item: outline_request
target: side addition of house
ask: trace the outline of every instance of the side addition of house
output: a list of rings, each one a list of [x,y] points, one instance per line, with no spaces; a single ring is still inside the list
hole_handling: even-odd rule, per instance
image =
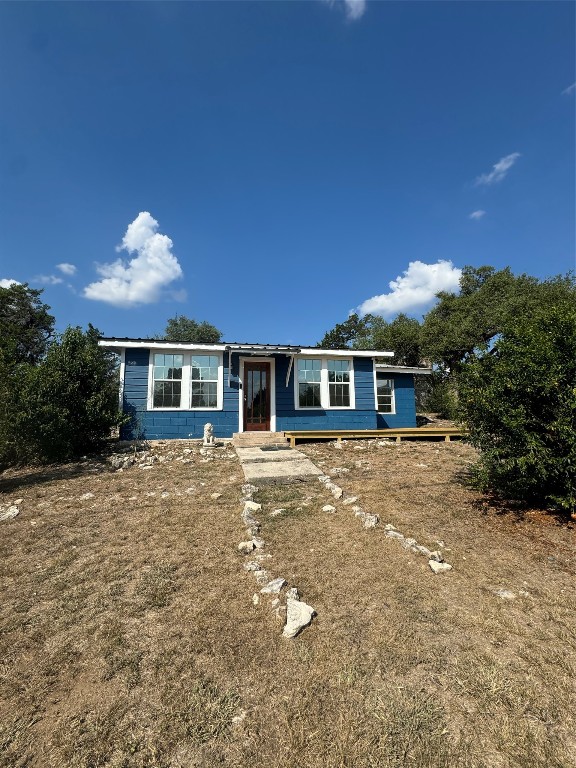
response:
[[[294,430],[366,430],[416,426],[414,373],[428,371],[376,363],[394,353],[372,350],[340,350],[264,344],[197,344],[126,338],[101,338],[99,344],[120,355],[120,394],[123,411],[132,417],[123,431],[123,439],[201,438],[206,422],[212,423],[215,437],[227,438],[238,432],[278,432]]]

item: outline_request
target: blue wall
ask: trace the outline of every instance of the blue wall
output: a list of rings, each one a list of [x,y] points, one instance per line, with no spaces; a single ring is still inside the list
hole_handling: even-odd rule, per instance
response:
[[[276,427],[277,431],[344,429],[370,429],[391,427],[416,426],[416,420],[413,376],[406,374],[391,374],[395,381],[396,415],[378,414],[375,409],[375,402],[372,359],[354,358],[355,410],[295,410],[294,405],[294,384],[295,366],[293,366],[287,387],[285,382],[290,358],[277,354],[275,383],[276,391]],[[233,353],[230,385],[228,381],[228,355],[224,353],[224,406],[222,411],[147,411],[148,378],[150,349],[127,349],[125,357],[124,410],[131,415],[131,423],[122,430],[122,439],[146,438],[151,439],[180,438],[202,438],[204,425],[208,422],[213,424],[215,437],[230,437],[239,429],[239,353]]]
[[[183,439],[202,437],[205,423],[209,422],[213,425],[215,437],[231,437],[233,433],[238,431],[238,412],[239,408],[238,381],[238,359],[232,361],[232,376],[228,387],[228,357],[225,353],[223,357],[224,369],[224,410],[195,411],[147,410],[148,381],[150,349],[126,349],[125,360],[124,411],[132,415],[132,422],[122,430],[121,437],[125,439],[147,438],[152,439],[178,438]]]
[[[391,428],[412,427],[416,427],[416,411],[415,402],[414,379],[412,374],[402,374],[394,373],[386,376],[394,379],[395,397],[395,414],[377,414],[377,428]]]
[[[376,418],[372,359],[364,358],[354,358],[355,410],[296,410],[294,406],[294,379],[296,366],[294,365],[291,372],[288,387],[285,387],[289,358],[279,355],[276,359],[276,406],[278,431],[303,430],[352,429],[377,429]]]

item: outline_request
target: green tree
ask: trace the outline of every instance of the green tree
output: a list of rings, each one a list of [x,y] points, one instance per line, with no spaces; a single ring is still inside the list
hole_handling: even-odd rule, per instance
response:
[[[508,318],[491,350],[469,359],[462,367],[459,379],[459,408],[461,418],[469,428],[472,441],[482,452],[475,470],[476,479],[482,488],[490,489],[503,496],[531,503],[553,505],[570,512],[576,511],[576,282],[569,276],[552,280],[540,285],[540,302],[532,306],[530,313]]]
[[[394,358],[386,360],[398,365],[416,366],[421,364],[420,337],[421,327],[418,320],[401,313],[392,322],[388,322],[381,317],[368,314],[361,318],[356,314],[351,314],[344,323],[338,324],[331,330],[327,332],[317,346],[328,349],[370,349],[394,352]]]
[[[180,342],[203,343],[207,344],[220,342],[223,334],[214,326],[206,321],[198,322],[192,319],[182,315],[177,315],[168,320],[164,334],[158,336],[157,338],[161,340]]]
[[[0,357],[0,367],[9,373],[8,404],[0,429],[0,464],[4,466],[29,461],[46,462],[68,460],[98,449],[110,438],[112,429],[122,423],[126,418],[119,412],[117,366],[115,356],[98,346],[99,331],[90,325],[87,331],[71,327],[51,342],[40,365],[14,364]]]
[[[7,288],[0,287],[0,346],[12,359],[16,363],[24,362],[31,364],[37,364],[45,353],[49,339],[53,336],[54,317],[49,314],[50,307],[42,302],[40,298],[42,291],[29,288],[27,284],[14,284]]]

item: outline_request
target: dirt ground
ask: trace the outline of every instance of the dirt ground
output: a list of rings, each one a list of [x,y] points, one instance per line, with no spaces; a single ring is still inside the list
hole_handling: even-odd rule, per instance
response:
[[[243,472],[230,445],[203,456],[198,444],[173,441],[155,444],[132,466],[116,471],[103,456],[71,465],[6,472],[0,478],[0,505],[19,502],[19,516],[0,523],[0,761],[1,768],[210,768],[217,766],[264,768],[449,768],[576,767],[576,622],[574,526],[544,513],[499,506],[465,486],[466,471],[476,454],[465,443],[355,441],[297,446],[381,522],[377,528],[365,531],[349,505],[334,500],[319,482],[263,487],[256,495],[270,574],[285,577],[318,612],[311,625],[292,641],[281,637],[282,625],[267,595],[253,605],[256,583],[235,547],[247,537],[240,516]],[[386,522],[430,549],[441,551],[454,570],[435,576],[425,559],[384,535]],[[321,507],[333,503],[337,512],[325,513]]]

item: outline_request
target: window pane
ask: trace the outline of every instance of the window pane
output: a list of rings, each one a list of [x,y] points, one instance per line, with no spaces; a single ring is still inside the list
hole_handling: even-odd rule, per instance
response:
[[[163,381],[163,382],[154,382],[153,407],[164,407],[169,408],[176,407],[180,407],[181,399],[181,381]]]
[[[377,376],[377,408],[379,412],[390,413],[393,411],[393,380],[381,378]]]
[[[299,407],[321,407],[320,396],[320,383],[299,383]]]
[[[319,383],[321,380],[321,370],[322,364],[320,359],[298,359],[297,363],[298,375],[298,382],[310,382]]]
[[[218,381],[218,374],[219,360],[218,356],[208,355],[195,355],[192,359],[192,367],[191,376],[192,380],[211,381]]]
[[[191,407],[196,408],[217,408],[217,382],[202,382],[196,381],[192,383]]]
[[[328,378],[329,382],[349,382],[350,361],[346,360],[327,360]]]
[[[349,407],[350,405],[349,384],[345,383],[330,383],[329,386],[330,402],[330,406],[335,407]]]
[[[161,354],[154,354],[154,381],[182,379],[183,355]]]

